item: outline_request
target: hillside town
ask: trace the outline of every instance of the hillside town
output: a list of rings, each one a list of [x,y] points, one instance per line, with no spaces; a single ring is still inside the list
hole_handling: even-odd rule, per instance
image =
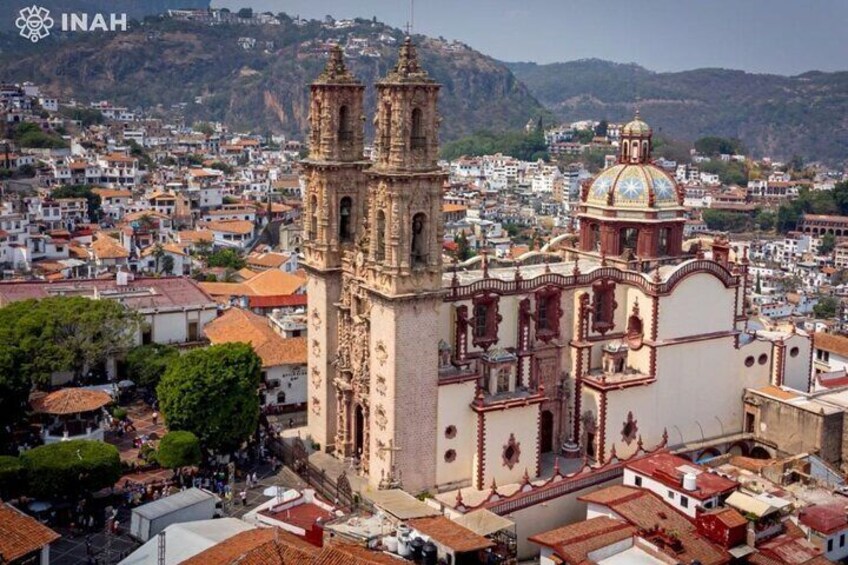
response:
[[[327,57],[323,72],[310,84],[310,130],[303,140],[238,131],[220,122],[174,123],[110,102],[56,98],[34,82],[0,85],[0,267],[0,563],[125,563],[508,564],[823,564],[848,559],[848,311],[848,174],[824,164],[751,155],[735,140],[712,137],[678,148],[652,130],[648,103],[622,124],[591,115],[579,122],[551,125],[534,118],[520,135],[541,139],[543,154],[531,159],[501,153],[444,157],[440,149],[439,85],[416,54],[415,42],[389,36],[313,46]],[[345,65],[350,57],[379,57],[374,40],[397,54],[376,86],[377,115],[366,114],[363,83]],[[229,12],[177,10],[171,17],[226,24]],[[273,24],[264,14],[250,15],[251,26]],[[244,51],[262,47],[246,36],[238,41]]]

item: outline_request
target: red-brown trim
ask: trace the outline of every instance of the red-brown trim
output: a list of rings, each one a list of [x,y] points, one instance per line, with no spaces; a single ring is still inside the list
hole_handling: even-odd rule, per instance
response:
[[[472,299],[471,325],[472,335],[472,342],[475,347],[479,347],[485,350],[498,342],[498,328],[502,318],[498,311],[499,303],[499,295],[489,292],[476,294]],[[486,307],[485,334],[479,337],[476,332],[476,308],[481,305]]]
[[[598,435],[598,440],[597,461],[602,465],[606,463],[605,449],[606,447],[606,429],[607,409],[608,399],[605,391],[601,390],[600,393],[600,397]]]
[[[592,285],[592,314],[591,319],[593,332],[599,333],[602,335],[615,328],[615,311],[618,305],[615,298],[616,284],[610,280],[602,280]]]
[[[644,344],[653,347],[660,347],[671,346],[728,337],[735,337],[743,332],[739,330],[726,330],[721,331],[674,338],[657,341],[649,340],[644,341]]]
[[[475,412],[481,413],[497,411],[501,411],[512,408],[529,406],[542,403],[547,399],[543,394],[535,394],[528,397],[499,400],[493,400],[486,404],[480,404],[476,402],[471,403],[470,406]]]
[[[536,307],[535,314],[535,323],[536,339],[545,343],[549,343],[552,340],[560,337],[560,323],[563,311],[561,307],[562,289],[552,285],[548,285],[536,291],[535,296]],[[547,308],[547,327],[540,327],[541,319],[540,313],[542,304],[546,304]]]
[[[582,380],[583,385],[600,392],[606,392],[616,390],[621,390],[638,386],[645,386],[656,382],[656,377],[648,375],[642,378],[620,383],[607,383],[599,381],[590,376],[584,376]]]
[[[477,448],[478,464],[476,482],[476,488],[481,491],[484,487],[485,457],[485,441],[486,437],[485,424],[485,417],[483,412],[478,412],[477,441]]]

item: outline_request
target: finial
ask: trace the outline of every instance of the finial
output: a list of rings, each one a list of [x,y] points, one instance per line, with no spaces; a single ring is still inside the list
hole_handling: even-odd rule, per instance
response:
[[[529,484],[530,480],[528,469],[525,467],[524,473],[522,479],[523,486]]]
[[[551,272],[550,263],[549,264],[549,259],[546,255],[545,260],[545,271],[543,271],[547,274]]]
[[[610,462],[612,462],[618,458],[616,448],[614,442],[611,447],[610,454]]]
[[[668,437],[668,435],[667,428],[664,428],[662,436],[662,445],[665,446],[667,445],[669,435]]]
[[[330,80],[334,81],[339,80],[350,81],[355,80],[346,67],[344,61],[344,52],[342,48],[339,44],[335,44],[329,49],[328,58],[325,67],[318,80]]]
[[[554,476],[559,476],[560,472],[559,457],[555,457],[555,459],[553,473]]]
[[[489,253],[487,249],[483,249],[481,252],[481,261],[483,272],[483,278],[489,278],[488,265],[488,253]]]
[[[576,277],[580,275],[579,261],[579,257],[575,257],[573,270],[572,271],[573,276]]]
[[[637,441],[637,451],[642,451],[644,450],[644,446],[643,441],[641,434],[639,434]]]
[[[455,507],[465,506],[464,505],[464,503],[461,492],[461,489],[458,489],[457,494],[455,500]]]
[[[515,281],[521,281],[523,278],[520,271],[520,267],[517,263],[516,265],[515,272]]]
[[[491,490],[491,494],[495,495],[499,494],[497,492],[497,484],[494,476],[493,475],[490,490]]]

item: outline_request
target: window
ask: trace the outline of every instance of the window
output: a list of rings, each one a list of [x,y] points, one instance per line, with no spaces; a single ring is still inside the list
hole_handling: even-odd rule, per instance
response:
[[[488,312],[489,306],[486,304],[477,304],[474,308],[474,338],[483,338],[487,336],[488,322]]]
[[[392,108],[390,104],[384,104],[383,118],[379,125],[381,129],[382,138],[382,142],[387,152],[390,148],[392,123]]]
[[[194,321],[188,323],[188,341],[193,342],[198,340],[198,322]]]
[[[634,478],[634,482],[635,486],[640,487],[642,486],[642,477],[640,476],[635,476]]]
[[[561,293],[559,289],[552,287],[548,287],[540,290],[536,294],[536,338],[544,342],[547,342],[554,338],[559,337],[560,331],[560,320],[562,312],[560,307]]]
[[[755,361],[753,356],[750,356],[746,357],[745,362],[744,362],[746,367],[751,367],[754,365]]]
[[[380,210],[377,212],[376,227],[376,246],[375,259],[382,262],[385,258],[385,237],[386,239],[385,231],[386,223],[384,211]]]
[[[600,249],[601,238],[600,235],[600,226],[597,224],[593,224],[590,229],[590,245],[592,251],[599,251]]]
[[[845,543],[845,534],[843,533],[844,534],[840,534],[839,542],[839,546],[840,548],[844,547]]]
[[[349,242],[353,240],[352,225],[352,198],[346,196],[341,199],[339,206],[339,237],[342,242]]]
[[[765,365],[768,361],[768,355],[764,353],[758,357],[758,363],[761,365]]]
[[[593,287],[594,296],[592,318],[594,331],[603,334],[614,328],[614,313],[617,305],[615,301],[615,284],[611,281],[602,281]]]
[[[793,357],[793,358],[798,356],[800,351],[798,347],[792,347],[790,350],[790,356]]]
[[[312,195],[310,202],[310,214],[311,212],[308,236],[311,242],[317,240],[318,215],[318,201],[317,196]]]
[[[353,136],[353,132],[348,108],[346,105],[342,105],[339,109],[338,138],[340,142],[348,142],[352,140]]]
[[[619,231],[619,254],[623,254],[625,251],[629,251],[635,254],[638,236],[638,230],[635,228],[624,228]]]
[[[445,462],[450,463],[456,460],[456,452],[454,449],[450,449],[445,452],[444,458]]]
[[[426,265],[428,261],[427,236],[427,219],[425,214],[421,213],[416,213],[413,218],[412,224],[411,253],[411,263],[413,267]]]
[[[669,499],[674,499],[674,492],[670,490],[668,490],[667,495]]]
[[[682,508],[688,508],[688,497],[684,496],[681,496],[680,499],[680,504]]]
[[[456,437],[457,431],[456,427],[454,425],[450,425],[446,427],[445,432],[445,437],[448,439],[452,439]]]
[[[411,143],[411,149],[423,149],[426,145],[426,138],[424,133],[423,118],[423,114],[421,108],[414,108],[412,112]]]
[[[670,254],[670,248],[669,244],[670,240],[670,228],[663,228],[659,230],[658,247],[658,256],[666,256]]]
[[[510,391],[510,384],[511,370],[508,368],[502,368],[498,370],[497,374],[496,393],[505,393]]]
[[[832,552],[834,543],[833,545],[834,539],[832,538],[830,539],[828,539],[827,546],[827,552]]]

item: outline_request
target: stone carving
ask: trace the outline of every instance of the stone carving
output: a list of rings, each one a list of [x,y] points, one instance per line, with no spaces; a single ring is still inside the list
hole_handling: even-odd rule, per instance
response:
[[[384,408],[378,404],[375,410],[375,423],[381,431],[385,430],[388,423],[387,417]]]
[[[622,432],[621,430],[622,441],[629,446],[636,438],[638,434],[638,422],[634,417],[632,411],[628,411],[627,420],[623,423]]]
[[[378,341],[375,347],[375,356],[380,365],[380,366],[384,366],[388,358],[387,350],[385,344],[382,340],[378,340]]]
[[[311,369],[311,378],[313,386],[317,388],[321,386],[323,379],[320,370],[314,365]]]
[[[313,338],[312,343],[312,348],[313,356],[317,357],[320,356],[321,351],[321,347],[319,341]]]
[[[321,413],[320,401],[317,396],[313,396],[312,399],[312,410],[313,414],[318,415],[322,414]]]
[[[376,381],[375,388],[376,392],[382,396],[386,396],[387,392],[387,385],[385,377],[381,375],[376,375]]]
[[[321,317],[319,312],[317,308],[313,308],[311,315],[311,322],[314,330],[319,330],[321,326]]]

